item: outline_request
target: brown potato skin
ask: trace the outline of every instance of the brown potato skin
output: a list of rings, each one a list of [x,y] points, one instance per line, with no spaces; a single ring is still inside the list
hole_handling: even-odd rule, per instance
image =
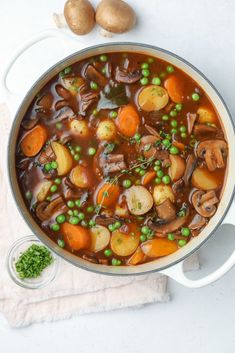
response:
[[[93,28],[95,24],[95,12],[93,7],[89,1],[87,0],[69,0],[65,3],[64,10],[64,15],[67,23],[72,32],[78,35],[84,35],[90,33]]]

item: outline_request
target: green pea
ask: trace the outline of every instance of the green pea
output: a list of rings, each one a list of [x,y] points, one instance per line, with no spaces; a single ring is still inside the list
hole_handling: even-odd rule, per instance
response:
[[[162,116],[162,120],[164,121],[168,121],[169,120],[169,116],[165,114]]]
[[[141,233],[143,233],[145,235],[149,234],[151,230],[150,229],[148,226],[143,226],[141,229]]]
[[[60,228],[59,224],[55,223],[51,225],[51,229],[56,232],[57,231],[61,230],[60,229]]]
[[[156,160],[154,163],[155,165],[160,166],[161,164],[161,160]]]
[[[141,68],[144,69],[148,69],[149,68],[149,64],[147,63],[142,63]]]
[[[166,148],[170,147],[171,143],[168,139],[164,139],[163,141],[162,139],[162,143]]]
[[[110,224],[109,223],[108,228],[110,231],[111,232],[112,232],[116,229],[115,228],[114,224]]]
[[[50,202],[51,200],[51,196],[47,196],[46,200]]]
[[[26,199],[31,200],[33,195],[31,191],[27,191],[25,194]]]
[[[140,172],[141,168],[137,167],[139,168],[135,168],[135,172],[138,173]]]
[[[142,234],[141,233],[140,240],[141,242],[145,242],[147,239],[146,235]]]
[[[178,245],[181,247],[185,246],[187,242],[186,241],[186,240],[181,239],[178,241]]]
[[[92,147],[91,146],[88,150],[88,155],[92,156],[96,154],[96,149]]]
[[[109,115],[111,118],[116,118],[118,114],[116,111],[111,111]]]
[[[74,155],[74,160],[78,161],[80,158],[80,153],[79,155],[78,153]]]
[[[177,115],[177,111],[173,110],[170,111],[170,116],[172,117],[176,117]]]
[[[182,104],[178,103],[175,105],[175,109],[178,111],[181,111],[183,106]]]
[[[176,134],[178,130],[176,128],[172,128],[174,129],[171,129],[171,133],[174,134]]]
[[[51,168],[51,163],[47,163],[44,165],[44,169],[47,171],[49,171],[53,168]]]
[[[200,98],[199,94],[198,93],[194,93],[192,94],[192,98],[194,101],[198,101]]]
[[[71,200],[70,199],[67,203],[67,205],[69,208],[73,208],[75,206],[75,202]]]
[[[57,216],[56,219],[57,223],[60,223],[61,224],[65,222],[66,218],[64,214],[61,214]]]
[[[107,257],[110,257],[112,254],[112,250],[111,249],[107,249],[104,251],[104,255]]]
[[[80,220],[84,220],[85,216],[85,214],[81,212],[78,214],[79,221]]]
[[[123,183],[122,184],[124,188],[129,188],[132,184],[131,180],[127,179],[123,180]]]
[[[116,221],[114,224],[114,228],[117,229],[119,229],[122,225],[120,221]]]
[[[73,216],[73,211],[72,210],[68,210],[67,214],[68,212],[68,215]]]
[[[96,109],[94,109],[92,113],[92,115],[96,116],[97,114],[98,116],[98,110]]]
[[[54,183],[58,185],[61,184],[61,178],[56,178],[54,181]]]
[[[69,219],[69,223],[73,224],[74,225],[78,224],[79,222],[79,218],[76,216],[71,216]]]
[[[160,184],[161,182],[161,178],[157,178],[159,177],[155,178],[154,180],[156,184]]]
[[[160,171],[157,171],[157,176],[160,178],[162,178],[164,174],[162,170],[158,170]]]
[[[144,176],[146,173],[146,171],[142,169],[141,169],[139,173],[140,176]]]
[[[88,206],[86,210],[87,210],[88,213],[92,213],[94,211],[94,207],[92,206]]]
[[[50,191],[53,193],[56,192],[58,188],[57,185],[53,185],[50,187]]]
[[[178,122],[176,120],[172,120],[171,123],[172,128],[173,127],[177,127],[178,126]]]
[[[76,146],[75,149],[76,152],[81,152],[81,147],[80,146]]]
[[[100,57],[100,61],[105,62],[109,59],[108,58],[106,55],[101,55]]]
[[[166,71],[169,73],[173,73],[174,71],[174,67],[172,65],[168,65],[166,68]]]
[[[90,85],[91,89],[96,90],[98,89],[98,84],[96,82],[92,81],[91,80]]]
[[[161,166],[155,165],[153,169],[154,169],[155,172],[159,171],[161,168]]]
[[[113,266],[117,266],[121,265],[121,260],[113,258],[112,260],[112,264]]]
[[[174,233],[168,233],[167,237],[169,241],[170,239],[172,242],[175,238],[175,237]]]
[[[164,175],[162,178],[162,182],[167,185],[168,184],[170,184],[171,180],[170,176],[168,175]]]
[[[79,199],[75,201],[75,203],[77,207],[81,207],[81,201]]]
[[[150,71],[148,69],[144,69],[142,70],[142,74],[144,77],[148,77],[150,75]]]
[[[58,167],[58,163],[56,161],[52,161],[51,163],[51,167],[52,169],[56,169]]]
[[[94,220],[90,220],[89,222],[89,226],[92,227],[96,225],[95,221]]]
[[[143,77],[140,81],[141,84],[143,85],[147,85],[148,83],[148,78],[147,77]]]
[[[182,127],[181,125],[179,129],[180,131],[181,132],[186,132],[186,128],[183,124]]]
[[[169,150],[171,154],[175,154],[173,155],[179,154],[179,149],[175,146],[171,146]]]
[[[187,134],[183,132],[182,134],[181,132],[181,136],[183,139],[187,138]]]
[[[58,130],[62,129],[62,125],[63,126],[61,122],[57,122],[59,123],[56,123],[56,127]]]
[[[188,237],[190,234],[191,233],[189,228],[187,227],[182,227],[181,232],[182,236]]]
[[[65,243],[64,240],[60,239],[59,240],[58,238],[57,243],[61,248],[64,248],[65,247]]]
[[[79,213],[78,210],[75,209],[74,211],[70,210],[72,211],[72,215],[77,216],[78,216]]]
[[[161,79],[158,77],[154,77],[152,80],[152,84],[157,85],[161,85]]]
[[[141,135],[138,133],[137,132],[134,136],[134,139],[138,141],[141,139]]]

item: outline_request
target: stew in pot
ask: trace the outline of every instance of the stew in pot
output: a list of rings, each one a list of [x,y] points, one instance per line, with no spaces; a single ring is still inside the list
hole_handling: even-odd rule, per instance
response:
[[[176,67],[157,58],[135,53],[108,53],[97,57],[92,57],[66,68],[50,81],[34,99],[21,124],[16,151],[16,166],[19,185],[30,213],[45,233],[61,247],[88,261],[102,265],[136,265],[169,255],[187,244],[192,237],[197,237],[216,212],[220,198],[225,174],[228,149],[219,117],[207,95],[195,81]]]

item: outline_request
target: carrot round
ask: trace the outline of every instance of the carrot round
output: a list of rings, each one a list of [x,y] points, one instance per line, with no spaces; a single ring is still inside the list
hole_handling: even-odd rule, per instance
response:
[[[91,238],[90,234],[88,230],[78,225],[74,225],[67,222],[66,222],[62,224],[61,228],[61,232],[65,241],[69,246],[71,249],[76,250],[85,249],[89,248],[91,242]]]
[[[152,181],[156,176],[156,173],[153,171],[149,171],[142,177],[141,182],[142,185],[146,185]]]
[[[182,103],[184,99],[184,94],[182,84],[180,80],[177,76],[173,75],[172,75],[165,80],[164,85],[172,101],[176,103]]]
[[[103,206],[108,207],[113,206],[116,202],[118,198],[120,193],[120,189],[118,185],[109,183],[104,183],[98,191],[96,199],[96,203]]]
[[[133,106],[129,104],[120,109],[116,121],[118,129],[121,133],[122,134],[127,137],[133,137],[137,131],[140,123],[140,118],[137,112]]]
[[[47,139],[47,131],[45,127],[41,125],[36,125],[33,129],[26,133],[21,141],[20,145],[21,149],[25,156],[30,157],[32,157],[36,155],[41,149],[45,143]]]

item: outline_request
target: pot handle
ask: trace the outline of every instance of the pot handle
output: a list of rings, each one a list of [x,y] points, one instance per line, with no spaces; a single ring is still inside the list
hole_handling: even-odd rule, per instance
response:
[[[71,40],[80,44],[84,47],[86,43],[79,43],[74,35],[71,35],[62,30],[54,29],[49,29],[39,33],[27,41],[20,47],[14,52],[11,58],[8,62],[5,68],[4,68],[1,80],[1,84],[7,96],[12,95],[14,96],[17,95],[16,92],[11,91],[7,84],[7,78],[13,66],[18,58],[26,51],[39,42],[50,38],[57,38],[62,39]]]
[[[168,276],[186,287],[191,288],[198,288],[203,287],[216,281],[220,278],[232,268],[235,264],[235,249],[230,256],[220,268],[203,278],[196,280],[192,280],[186,277],[183,268],[183,261],[161,272],[162,273]],[[221,224],[231,224],[235,225],[235,202],[233,201],[227,214]]]

